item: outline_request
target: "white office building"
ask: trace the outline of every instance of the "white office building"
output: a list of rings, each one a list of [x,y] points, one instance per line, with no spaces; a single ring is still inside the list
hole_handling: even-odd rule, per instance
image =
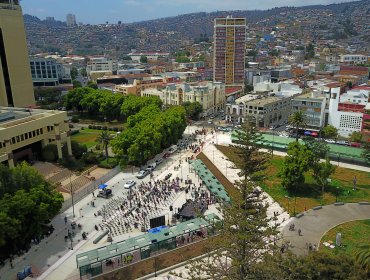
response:
[[[111,72],[112,74],[116,74],[118,69],[118,63],[116,60],[105,58],[107,57],[92,57],[94,58],[90,58],[90,60],[87,64],[86,71],[89,76],[91,72]]]

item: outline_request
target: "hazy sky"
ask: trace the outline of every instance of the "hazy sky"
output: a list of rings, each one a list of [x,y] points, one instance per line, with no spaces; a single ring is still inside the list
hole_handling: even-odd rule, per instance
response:
[[[22,0],[21,4],[25,13],[33,15],[43,19],[48,16],[53,16],[55,19],[65,21],[66,14],[71,13],[75,14],[77,22],[90,23],[103,23],[107,21],[111,23],[115,23],[120,20],[125,23],[178,15],[187,13],[198,12],[208,12],[240,9],[241,10],[266,9],[278,6],[298,6],[318,4],[328,4],[336,2],[348,2],[352,0],[278,0],[212,0]]]

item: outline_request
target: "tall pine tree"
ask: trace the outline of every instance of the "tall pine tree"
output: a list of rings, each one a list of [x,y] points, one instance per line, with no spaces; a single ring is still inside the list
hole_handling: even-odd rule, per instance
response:
[[[243,179],[235,184],[235,188],[239,190],[236,195],[233,196],[231,205],[223,205],[221,208],[222,218],[222,222],[219,229],[219,236],[212,241],[207,256],[190,264],[187,279],[233,279],[238,280],[253,279],[254,270],[254,266],[268,254],[272,254],[275,247],[275,239],[277,232],[272,218],[267,217],[267,210],[268,204],[264,201],[265,197],[258,185],[263,181],[270,154],[261,152],[262,139],[258,130],[247,122],[240,131],[236,132],[236,143],[235,147],[240,159],[235,165],[241,169],[241,175]]]

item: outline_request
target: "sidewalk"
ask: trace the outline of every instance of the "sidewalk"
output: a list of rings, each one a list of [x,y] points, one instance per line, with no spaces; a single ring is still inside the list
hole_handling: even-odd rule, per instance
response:
[[[316,244],[317,248],[319,248],[321,239],[326,232],[340,224],[356,220],[361,220],[370,219],[370,205],[363,205],[356,203],[347,203],[343,205],[330,205],[322,206],[322,209],[316,209],[318,210],[311,209],[305,212],[303,217],[297,218],[293,218],[290,223],[285,226],[282,231],[285,240],[291,242],[292,247],[290,248],[292,252],[298,255],[306,255],[309,251],[305,244]],[[294,231],[289,231],[289,224],[294,223],[295,227]],[[302,230],[302,236],[298,236],[298,229]]]

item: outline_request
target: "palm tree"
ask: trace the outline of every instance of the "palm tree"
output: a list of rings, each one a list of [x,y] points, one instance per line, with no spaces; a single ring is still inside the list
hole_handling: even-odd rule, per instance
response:
[[[305,127],[306,123],[305,116],[303,112],[301,111],[296,111],[289,117],[289,121],[290,125],[292,125],[296,130],[296,141],[298,141],[299,129]]]
[[[356,256],[356,260],[362,265],[368,269],[370,269],[370,245],[361,245],[359,250],[357,251]]]
[[[108,163],[108,147],[109,143],[112,138],[107,130],[103,130],[99,135],[97,139],[98,142],[102,144],[102,145],[105,150],[106,158]]]

